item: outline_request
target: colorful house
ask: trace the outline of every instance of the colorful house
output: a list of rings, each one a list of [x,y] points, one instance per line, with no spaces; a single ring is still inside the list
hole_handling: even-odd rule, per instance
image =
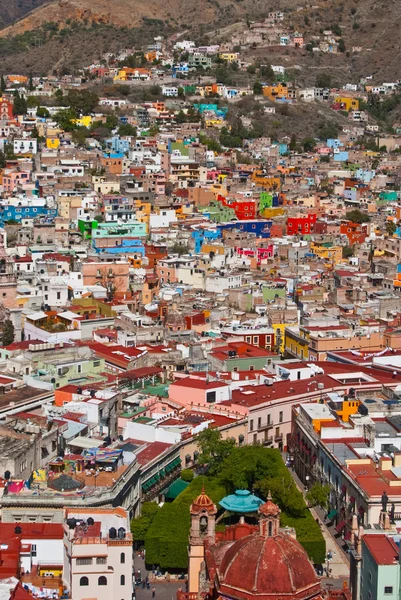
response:
[[[316,214],[309,214],[296,217],[289,217],[287,221],[287,235],[306,235],[313,232],[317,217]]]

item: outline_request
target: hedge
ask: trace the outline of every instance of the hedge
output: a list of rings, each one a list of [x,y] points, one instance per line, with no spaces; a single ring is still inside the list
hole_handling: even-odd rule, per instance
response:
[[[190,528],[190,506],[196,497],[200,494],[203,484],[209,497],[216,503],[225,496],[225,489],[217,479],[196,477],[187,488],[171,503],[166,503],[157,513],[145,537],[146,560],[149,565],[158,565],[163,569],[188,569],[188,539]]]
[[[303,547],[314,564],[321,564],[325,562],[326,550],[325,542],[320,528],[313,517],[309,510],[305,510],[305,517],[292,517],[283,512],[281,515],[281,527],[289,526],[294,528],[296,532],[297,538],[296,538]]]

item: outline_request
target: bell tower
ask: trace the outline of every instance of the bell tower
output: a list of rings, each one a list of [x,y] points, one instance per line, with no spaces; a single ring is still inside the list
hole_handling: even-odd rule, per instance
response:
[[[273,537],[279,534],[280,521],[280,509],[277,505],[272,502],[270,494],[267,501],[259,507],[258,511],[259,517],[259,532],[261,536],[266,537]]]
[[[191,526],[189,538],[189,558],[188,581],[188,593],[199,593],[199,576],[204,558],[204,544],[207,539],[212,545],[215,541],[215,517],[217,513],[216,506],[206,494],[203,487],[202,492],[192,504],[190,508],[191,520]]]

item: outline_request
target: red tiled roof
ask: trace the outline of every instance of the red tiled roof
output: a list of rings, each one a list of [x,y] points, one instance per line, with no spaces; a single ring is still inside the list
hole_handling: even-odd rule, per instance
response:
[[[362,543],[364,543],[375,561],[377,565],[393,565],[398,564],[399,548],[392,538],[384,534],[365,534],[362,539]]]
[[[146,445],[143,449],[139,449],[136,454],[138,463],[141,465],[145,465],[161,454],[166,450],[171,447],[171,444],[160,442],[154,442]]]
[[[19,522],[18,524],[14,523],[0,523],[0,537],[3,541],[6,540],[16,538],[15,529],[17,525],[21,528],[22,532],[20,535],[21,539],[63,539],[63,525],[60,523],[29,523]]]
[[[198,389],[204,390],[209,389],[213,389],[221,387],[227,387],[228,383],[214,380],[212,381],[206,381],[206,379],[196,379],[189,376],[182,379],[176,381],[170,385],[170,388],[174,386],[176,387],[180,387]]]

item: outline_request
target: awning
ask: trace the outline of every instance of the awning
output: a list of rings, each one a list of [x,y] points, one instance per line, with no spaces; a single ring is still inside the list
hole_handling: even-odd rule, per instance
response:
[[[70,446],[76,447],[84,449],[98,448],[103,445],[104,441],[102,440],[97,440],[92,438],[88,438],[80,436],[77,437],[72,439],[68,442],[69,447]]]
[[[177,479],[177,480],[173,482],[171,486],[169,488],[165,496],[166,499],[173,500],[183,491],[188,487],[189,483],[184,481],[181,479]]]
[[[337,510],[335,509],[333,509],[328,513],[327,518],[327,519],[332,520],[337,514]]]
[[[346,524],[344,520],[342,521],[341,521],[337,524],[336,528],[335,528],[338,533],[341,533]]]

